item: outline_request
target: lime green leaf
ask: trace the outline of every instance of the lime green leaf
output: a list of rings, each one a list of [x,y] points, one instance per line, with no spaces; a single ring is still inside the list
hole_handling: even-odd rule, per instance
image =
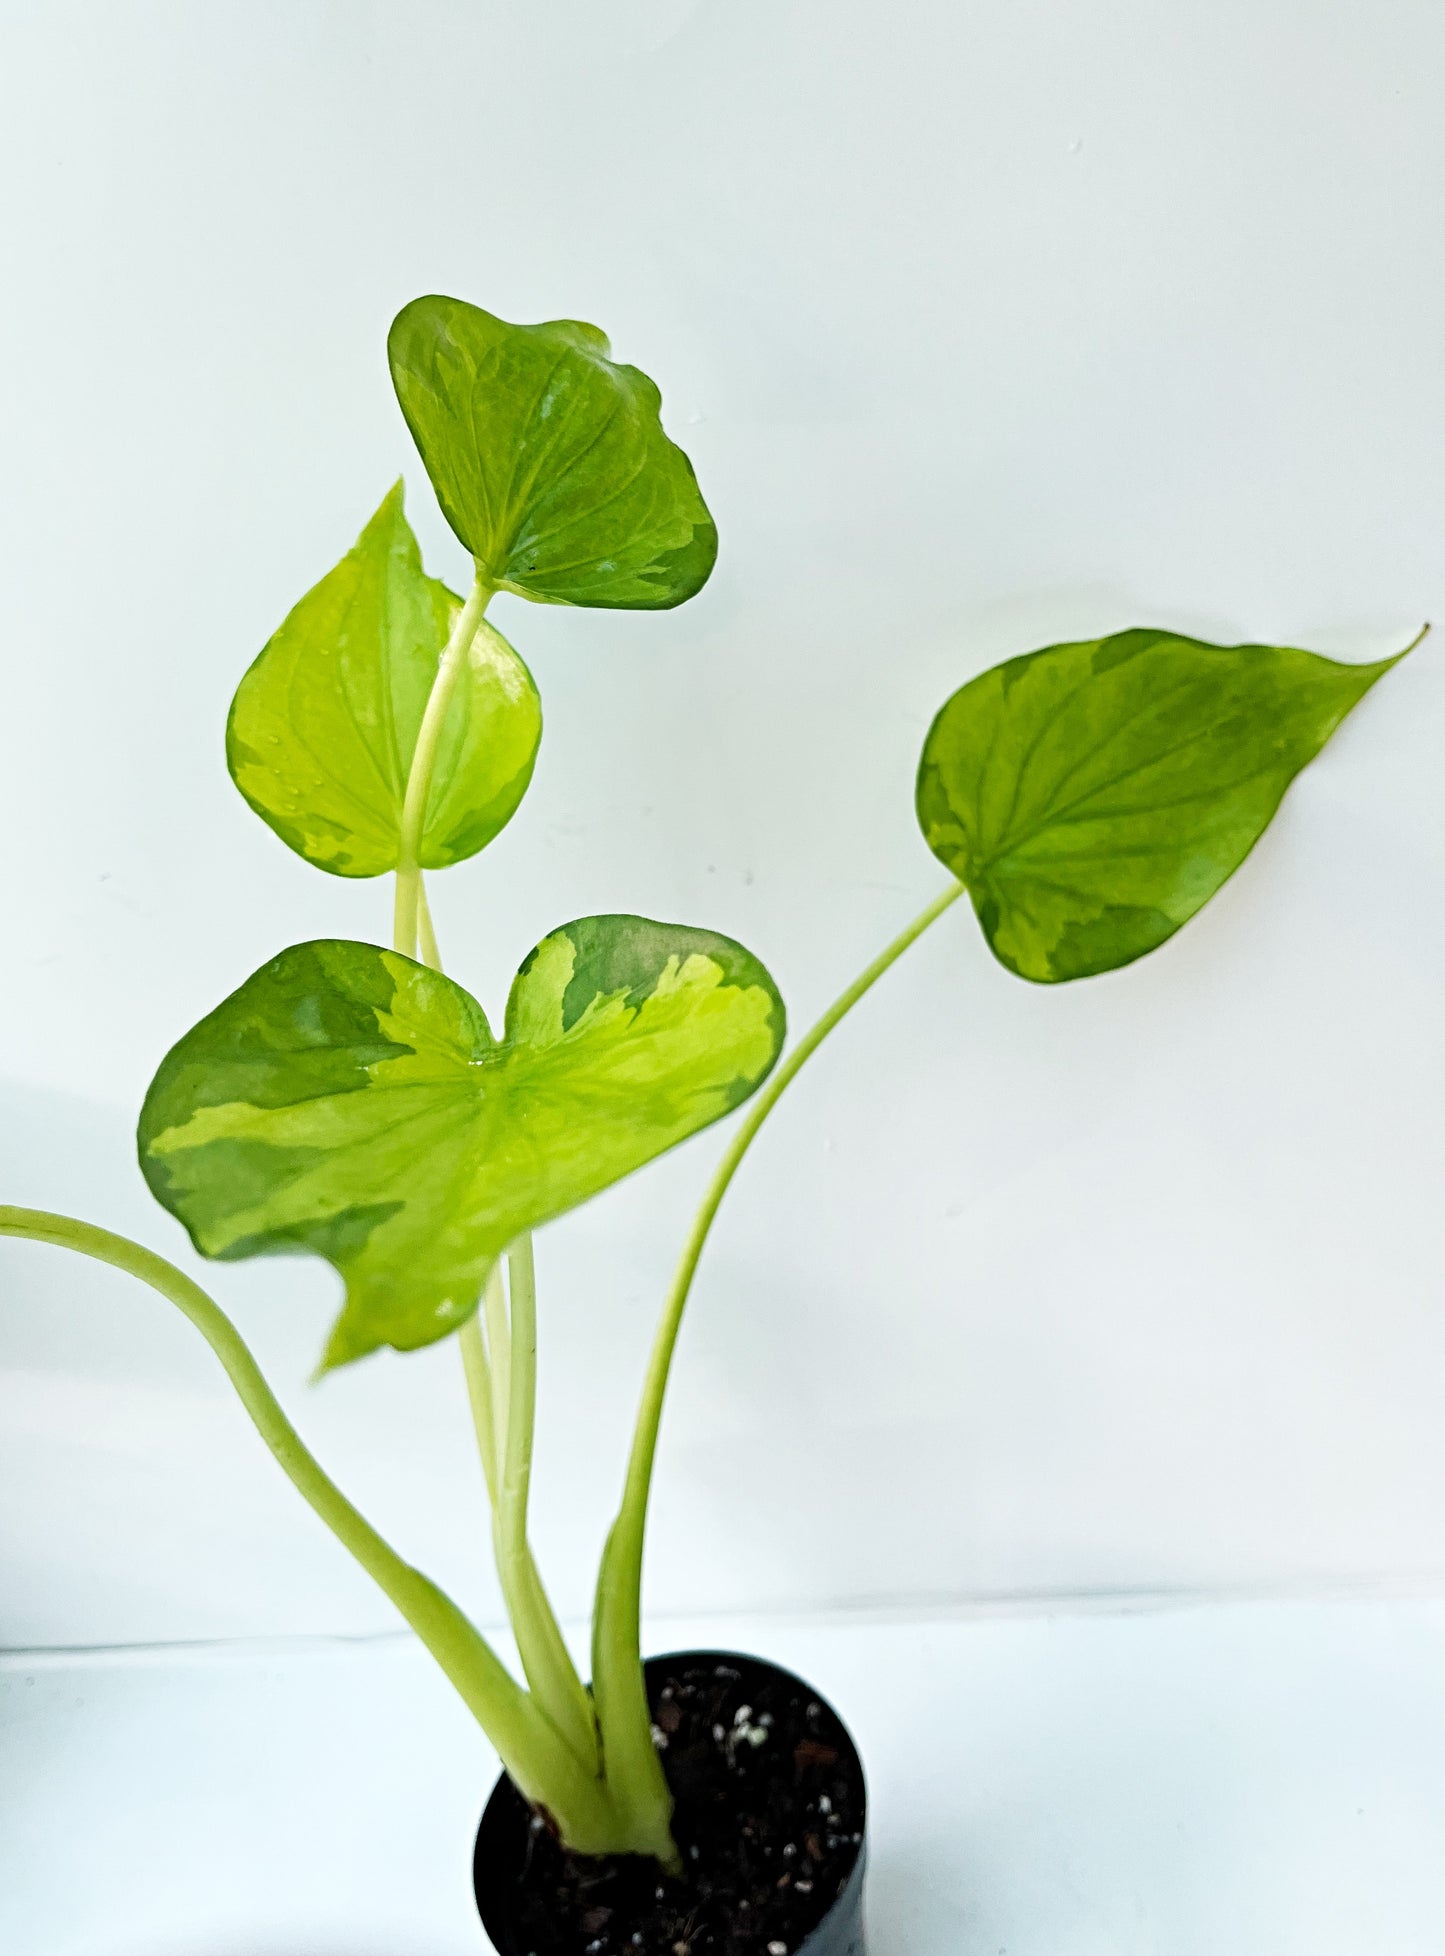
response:
[[[322,869],[344,876],[371,877],[394,869],[406,782],[426,701],[461,602],[444,584],[425,575],[398,482],[342,561],[299,602],[244,676],[233,702],[227,728],[227,756],[233,779],[248,802],[291,848]],[[515,650],[484,620],[443,724],[420,852],[423,868],[440,868],[474,855],[496,836],[517,809],[531,776],[541,730],[540,702],[531,677]]]
[[[1298,649],[1257,645],[1221,647],[1155,630],[1133,630],[1100,640],[1054,646],[1007,662],[967,684],[943,706],[925,741],[917,789],[918,817],[931,850],[967,886],[990,946],[1007,968],[1039,983],[1068,980],[1120,967],[1163,943],[1216,893],[1262,835],[1293,777],[1319,752],[1344,717],[1396,660],[1347,666]]]
[[[534,600],[581,606],[667,609],[699,591],[716,561],[717,535],[687,457],[662,433],[659,390],[639,369],[611,362],[607,337],[596,327],[572,320],[517,327],[457,299],[430,295],[406,305],[391,327],[388,350],[397,396],[447,518],[488,582]]]
[[[157,1199],[183,1222],[203,1255],[227,1259],[307,1249],[330,1260],[346,1280],[346,1304],[323,1360],[336,1366],[386,1344],[412,1349],[448,1334],[474,1310],[490,1264],[516,1236],[571,1208],[739,1105],[771,1070],[784,1036],[784,1007],[766,970],[736,942],[714,934],[622,915],[584,918],[552,933],[526,959],[511,989],[503,1038],[494,1040],[480,1006],[453,981],[396,953],[349,941],[317,941],[282,952],[182,1039],[161,1064],[144,1103],[138,1136],[142,1168]]]

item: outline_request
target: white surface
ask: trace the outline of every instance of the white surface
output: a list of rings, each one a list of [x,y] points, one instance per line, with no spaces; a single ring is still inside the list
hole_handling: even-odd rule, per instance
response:
[[[771,964],[800,1027],[940,885],[910,813],[916,748],[944,695],[986,664],[1054,638],[1150,621],[1370,657],[1445,615],[1444,12],[1436,0],[1017,0],[1009,6],[867,0],[407,0],[106,4],[2,5],[4,709],[0,745],[8,933],[0,984],[0,1191],[178,1243],[138,1185],[128,1125],[166,1045],[285,941],[386,929],[387,892],[315,875],[254,820],[222,773],[221,726],[235,681],[289,606],[338,556],[401,468],[435,570],[460,573],[389,394],[382,342],[393,309],[420,290],[454,290],[518,319],[580,313],[657,377],[722,527],[720,570],[697,603],[655,618],[505,606],[543,689],[548,726],[533,794],[502,841],[435,889],[444,951],[490,1006],[542,931],[582,911],[626,907],[733,930]],[[1002,974],[958,912],[897,971],[790,1098],[725,1209],[683,1341],[650,1562],[654,1606],[812,1608],[847,1600],[1397,1578],[1441,1572],[1442,1213],[1445,657],[1438,638],[1364,705],[1213,909],[1162,954],[1109,981],[1043,994]],[[387,1616],[257,1452],[194,1335],[117,1279],[11,1249],[0,1264],[0,1639],[28,1644],[380,1628]],[[709,1137],[545,1237],[538,1539],[563,1606],[580,1613],[612,1502],[653,1309],[718,1137]],[[325,1268],[274,1263],[213,1274],[329,1464],[417,1556],[487,1613],[494,1594],[472,1576],[477,1491],[452,1353],[377,1361],[306,1396],[335,1289]]]
[[[725,1620],[666,1625],[663,1645],[757,1648],[805,1673],[848,1717],[870,1773],[869,1956],[1438,1956],[1445,1940],[1445,1603],[1222,1606],[1162,1614],[854,1624]],[[400,1639],[364,1646],[99,1658],[8,1658],[0,1668],[0,1949],[17,1956],[477,1956],[484,1946],[470,1896],[470,1844],[493,1768],[466,1717],[418,1649]]]

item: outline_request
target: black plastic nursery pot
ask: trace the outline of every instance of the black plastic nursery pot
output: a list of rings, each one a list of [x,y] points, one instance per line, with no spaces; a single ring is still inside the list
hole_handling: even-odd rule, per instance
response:
[[[763,1660],[725,1652],[683,1652],[649,1659],[644,1666],[657,1741],[676,1807],[672,1829],[684,1862],[684,1876],[673,1879],[654,1862],[637,1856],[587,1857],[567,1853],[504,1775],[496,1782],[475,1842],[474,1884],[481,1921],[499,1956],[863,1956],[866,1791],[861,1762],[850,1735],[833,1709],[800,1678]]]

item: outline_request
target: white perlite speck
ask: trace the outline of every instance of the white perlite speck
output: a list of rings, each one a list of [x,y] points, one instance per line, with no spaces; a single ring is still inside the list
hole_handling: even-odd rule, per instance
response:
[[[783,1941],[773,1940],[768,1943],[767,1948],[768,1956],[788,1956],[787,1945]]]

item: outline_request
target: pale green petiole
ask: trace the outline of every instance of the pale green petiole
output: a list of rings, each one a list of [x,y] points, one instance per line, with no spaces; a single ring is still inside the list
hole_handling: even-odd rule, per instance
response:
[[[459,1335],[469,1398],[491,1507],[494,1554],[508,1614],[531,1692],[581,1768],[600,1781],[601,1765],[597,1727],[591,1700],[573,1663],[535,1565],[527,1537],[527,1512],[535,1418],[535,1284],[530,1236],[522,1238],[510,1251],[511,1303],[500,1258],[489,1272],[482,1309],[467,1321]],[[396,876],[395,949],[440,970],[441,962],[418,856],[437,752],[448,705],[493,591],[479,576],[448,638],[424,712],[406,784]]]
[[[494,1510],[494,1535],[497,1565],[529,1683],[581,1762],[594,1772],[602,1770],[593,1704],[568,1654],[529,1546],[527,1524],[535,1416],[536,1358],[535,1279],[531,1238],[524,1235],[508,1255],[510,1302],[510,1383],[505,1442],[501,1450],[499,1485]]]
[[[487,1336],[483,1337],[481,1312],[473,1315],[458,1334],[474,1423],[491,1506],[494,1555],[506,1605],[528,1683],[580,1763],[595,1774],[601,1771],[598,1738],[591,1701],[570,1657],[533,1558],[527,1536],[527,1512],[535,1415],[535,1298],[530,1239],[523,1238],[508,1257],[512,1272],[510,1323],[502,1264],[495,1265],[487,1284]]]
[[[409,770],[398,839],[393,937],[395,950],[412,957],[417,955],[418,930],[425,903],[421,877],[421,850],[437,752],[448,708],[495,587],[478,575],[456,620],[438,663],[437,671],[423,715]],[[428,912],[423,930],[435,951]]]
[[[730,1182],[767,1117],[802,1067],[849,1011],[929,926],[966,892],[955,882],[928,906],[842,993],[778,1066],[751,1103],[721,1159],[692,1224],[667,1295],[649,1359],[620,1508],[608,1538],[599,1572],[593,1621],[593,1684],[608,1776],[631,1815],[656,1802],[663,1775],[646,1724],[646,1702],[640,1666],[641,1577],[648,1501],[664,1397],[683,1313],[706,1239]]]
[[[503,1464],[507,1456],[512,1403],[512,1374],[511,1331],[503,1263],[498,1258],[487,1279],[480,1314],[484,1323],[491,1392],[494,1463],[498,1494],[500,1500]]]
[[[518,1685],[465,1614],[426,1576],[406,1563],[350,1502],[315,1460],[286,1416],[236,1328],[210,1296],[168,1261],[127,1239],[80,1221],[42,1211],[0,1206],[0,1235],[52,1244],[112,1265],[144,1282],[178,1308],[196,1326],[218,1357],[258,1433],[303,1498],[394,1604],[430,1652],[488,1736],[524,1795],[553,1814],[570,1843],[587,1853],[623,1852],[630,1847],[604,1783],[580,1764],[537,1700]]]
[[[434,926],[426,893],[424,877],[419,871],[416,878],[416,910],[420,961],[437,970],[441,970],[441,961]]]
[[[468,1319],[458,1334],[475,1429],[491,1507],[494,1553],[505,1602],[529,1684],[580,1763],[595,1775],[601,1770],[597,1731],[591,1701],[572,1662],[534,1562],[527,1537],[527,1511],[535,1405],[535,1306],[529,1239],[523,1239],[509,1257],[514,1273],[512,1288],[512,1324],[506,1329],[503,1363],[495,1366],[483,1336],[480,1312]],[[506,1295],[500,1262],[487,1286],[505,1323]],[[509,1399],[501,1426],[495,1417],[498,1381]]]
[[[473,1313],[464,1323],[457,1334],[479,1454],[483,1467],[490,1505],[495,1511],[498,1495],[498,1480],[490,1369],[479,1313]]]

